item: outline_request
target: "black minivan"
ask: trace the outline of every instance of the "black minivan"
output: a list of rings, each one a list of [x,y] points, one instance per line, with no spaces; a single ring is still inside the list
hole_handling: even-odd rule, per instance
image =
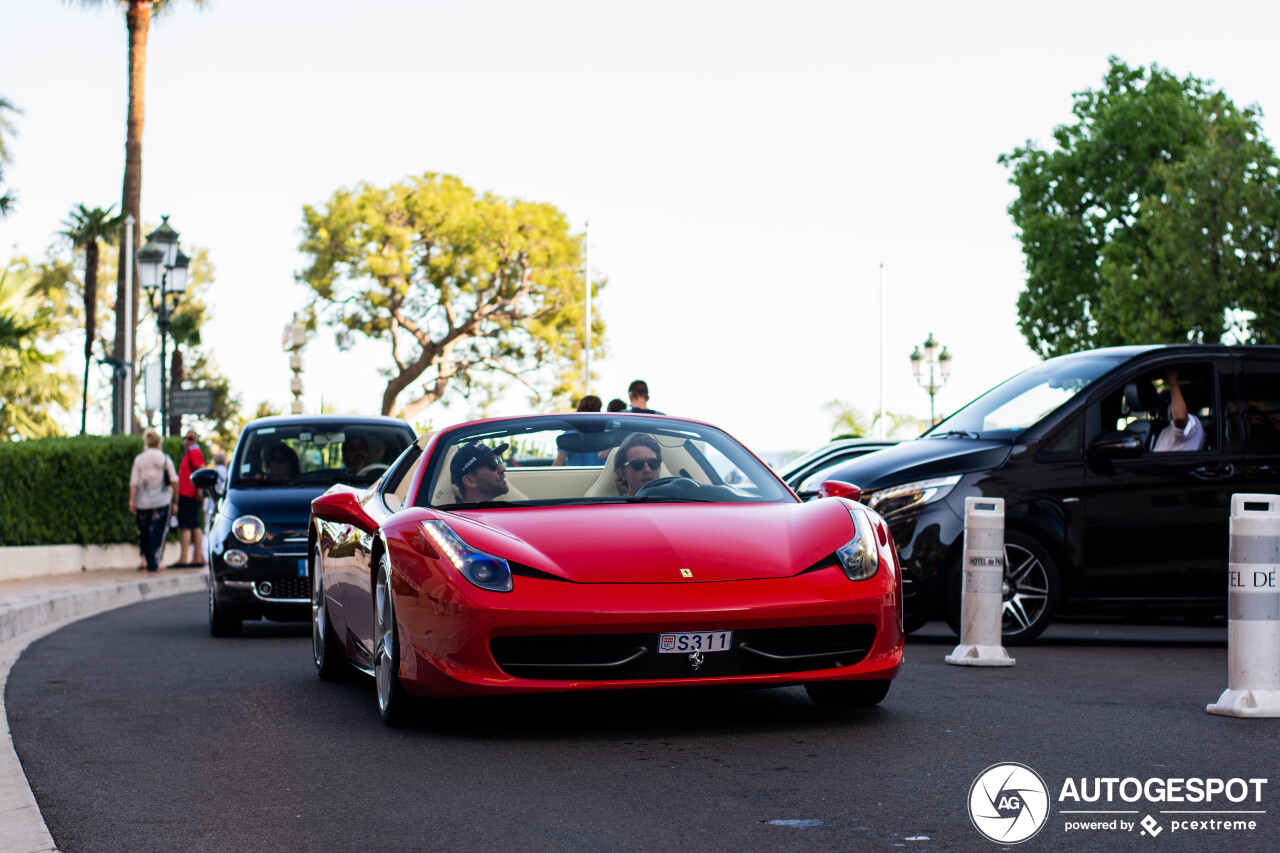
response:
[[[1280,346],[1173,345],[1101,349],[1052,358],[1000,384],[916,439],[860,458],[830,472],[829,478],[859,485],[863,502],[887,519],[903,560],[907,630],[942,616],[958,629],[965,498],[973,495],[1005,499],[1004,639],[1010,644],[1037,636],[1056,614],[1177,612],[1200,617],[1225,614],[1230,495],[1241,492],[1280,493]],[[1188,413],[1195,416],[1204,434],[1196,449],[1157,451],[1157,441],[1170,427],[1171,380],[1177,382]]]

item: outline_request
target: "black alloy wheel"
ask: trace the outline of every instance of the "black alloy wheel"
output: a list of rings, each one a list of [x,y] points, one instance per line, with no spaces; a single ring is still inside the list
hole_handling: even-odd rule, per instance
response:
[[[218,603],[215,593],[215,582],[211,573],[209,581],[208,609],[209,613],[209,626],[211,635],[215,637],[232,637],[241,635],[243,626],[242,620],[231,615]]]
[[[1060,601],[1060,583],[1055,561],[1046,549],[1034,538],[1018,531],[1006,531],[1004,544],[1005,564],[1002,594],[1002,642],[1007,645],[1020,645],[1034,640],[1049,626]],[[951,575],[946,620],[954,632],[960,634],[963,573],[958,565]]]

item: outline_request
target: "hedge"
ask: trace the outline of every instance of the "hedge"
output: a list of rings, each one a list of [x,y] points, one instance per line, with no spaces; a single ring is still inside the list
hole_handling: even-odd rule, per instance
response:
[[[144,448],[141,436],[79,436],[75,437],[0,443],[0,546],[75,544],[85,545],[136,542],[137,524],[128,509],[129,478],[134,457]],[[180,436],[165,439],[161,448],[178,464],[183,450]]]

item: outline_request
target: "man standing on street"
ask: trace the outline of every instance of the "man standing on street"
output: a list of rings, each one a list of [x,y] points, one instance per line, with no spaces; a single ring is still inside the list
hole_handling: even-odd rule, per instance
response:
[[[647,384],[644,380],[637,379],[630,384],[629,389],[630,411],[637,413],[664,414],[661,412],[648,408],[649,391]]]
[[[191,479],[191,473],[206,466],[194,432],[189,430],[183,437],[184,453],[178,469],[178,525],[180,533],[180,557],[178,562],[169,568],[188,568],[204,566],[200,517],[201,503]]]

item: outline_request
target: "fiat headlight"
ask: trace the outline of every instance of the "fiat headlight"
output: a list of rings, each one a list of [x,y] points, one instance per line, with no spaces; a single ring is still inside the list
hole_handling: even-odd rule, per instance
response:
[[[433,543],[467,580],[478,587],[491,591],[508,592],[513,589],[513,580],[510,566],[506,560],[479,550],[466,543],[443,521],[422,521],[422,527]]]
[[[882,516],[887,516],[918,508],[945,498],[960,480],[960,475],[916,481],[880,489],[863,492],[862,503]]]
[[[876,574],[879,564],[879,554],[875,539],[874,531],[865,513],[861,510],[849,509],[855,528],[855,535],[850,541],[836,551],[836,557],[849,579],[855,581],[867,580]]]
[[[252,544],[259,542],[265,535],[266,530],[264,522],[258,517],[253,515],[243,515],[236,518],[232,525],[233,534],[241,543]]]

